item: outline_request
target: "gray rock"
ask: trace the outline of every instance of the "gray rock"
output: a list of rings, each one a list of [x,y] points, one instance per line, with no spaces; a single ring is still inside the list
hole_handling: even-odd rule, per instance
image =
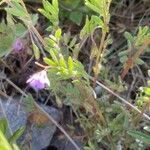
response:
[[[14,132],[18,129],[23,126],[26,126],[26,128],[25,132],[20,139],[18,143],[18,145],[21,145],[30,141],[30,144],[32,148],[30,149],[33,150],[41,150],[48,146],[49,145],[54,133],[55,133],[56,129],[55,125],[53,123],[49,123],[43,124],[40,126],[33,124],[32,124],[27,121],[28,115],[28,114],[17,102],[19,102],[20,101],[13,100],[9,101],[3,100],[1,100],[3,109],[4,109],[6,115],[9,123],[9,127],[11,128],[12,132]],[[61,120],[60,119],[60,114],[58,110],[52,107],[41,105],[40,106],[48,113],[57,121]],[[4,116],[4,115],[1,108],[0,109],[0,118],[3,118]],[[29,139],[29,134],[30,136],[30,140]]]
[[[39,127],[40,126],[35,126],[31,127],[32,141],[32,150],[41,150],[48,146],[49,145],[54,133],[55,133],[56,129],[56,126],[55,125],[51,123],[46,123],[48,124],[45,124]],[[40,106],[48,113],[57,121],[61,120],[60,119],[60,114],[57,109],[47,106],[41,105]]]
[[[13,133],[20,128],[24,126],[26,126],[27,120],[27,113],[22,109],[24,108],[20,107],[19,103],[16,102],[18,101],[11,100],[7,101],[9,100],[1,100],[3,109],[7,118],[9,125],[9,126]],[[2,108],[0,108],[0,118],[1,118],[5,117],[2,111]]]
[[[102,87],[98,86],[95,87],[95,92],[98,98],[99,97],[102,95],[102,90],[103,92]]]

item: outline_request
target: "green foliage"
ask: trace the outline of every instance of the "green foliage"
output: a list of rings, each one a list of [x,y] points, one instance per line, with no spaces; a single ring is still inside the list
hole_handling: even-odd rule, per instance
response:
[[[16,0],[10,0],[12,1],[6,3],[9,3],[8,7],[5,8],[5,9],[9,15],[14,16],[21,20],[26,26],[29,30],[31,26],[31,25],[35,25],[35,24],[37,21],[38,16],[35,14],[30,15],[27,11],[27,10],[23,2],[24,1]],[[23,30],[23,26],[21,29],[22,29],[21,31]]]
[[[43,0],[43,5],[44,9],[39,9],[40,13],[42,13],[45,17],[49,19],[50,23],[51,22],[54,27],[57,27],[59,23],[59,11],[58,4],[58,0],[52,0],[52,4],[46,0]]]
[[[75,105],[76,106],[80,106],[82,103],[81,96],[80,98],[80,93],[79,89],[72,84],[70,83],[68,83],[66,87],[65,89],[64,87],[64,92],[66,93],[66,97],[64,101],[64,104],[70,106]]]
[[[50,34],[50,38],[46,38],[46,40],[48,47],[46,47],[46,48],[49,53],[51,57],[52,58],[49,58],[45,57],[44,59],[45,63],[46,63],[50,66],[49,73],[52,73],[58,76],[58,78],[62,80],[73,79],[83,78],[88,81],[88,76],[84,69],[83,65],[78,61],[73,59],[71,56],[67,56],[67,58],[62,54],[60,49],[59,46],[59,42],[61,35],[61,30],[59,29],[55,32],[55,36],[51,35]]]
[[[66,55],[64,56],[69,57],[70,53],[71,50],[72,56],[75,60],[76,59],[78,58],[79,50],[79,43],[77,43],[77,36],[71,36],[71,34],[69,33],[64,33],[64,34],[61,38],[61,40],[60,40],[63,46],[61,51],[63,55]]]
[[[24,34],[28,31],[27,30],[22,24],[18,23],[19,24],[14,24],[14,23],[11,17],[9,15],[7,18],[8,23],[7,26],[4,22],[0,23],[0,57],[1,57],[7,54],[11,51],[12,46],[14,42],[17,37],[21,37],[25,35]]]
[[[141,107],[142,105],[143,107],[143,104],[150,101],[150,79],[148,79],[147,84],[147,86],[145,87],[141,87],[139,88],[140,92],[137,96],[137,101],[136,102],[137,106]],[[150,78],[150,75],[149,76]]]
[[[88,35],[91,34],[96,28],[100,28],[104,31],[102,32],[108,32],[108,28],[107,24],[109,23],[110,18],[109,9],[111,1],[112,0],[100,0],[102,1],[97,0],[91,1],[93,0],[85,0],[85,5],[86,5],[91,9],[97,13],[99,14],[99,16],[93,15],[92,14],[90,21],[87,16],[86,19],[86,21],[84,26],[81,32],[80,33],[80,37],[81,39],[86,36],[90,36]]]
[[[90,140],[88,143],[88,146],[86,146],[85,145],[84,150],[95,150],[95,145],[94,147],[93,142],[92,144]]]
[[[25,10],[19,2],[20,1],[12,0],[11,2],[11,6],[14,6],[10,8],[6,8],[6,11],[9,13],[22,19],[22,18],[26,18],[27,15]]]
[[[34,109],[35,105],[34,104],[34,100],[31,94],[27,94],[29,95],[25,98],[24,99],[23,103],[24,107],[27,112],[32,112]]]
[[[128,44],[128,49],[126,50],[124,50],[119,53],[120,61],[121,63],[125,64],[130,56],[131,58],[136,51],[137,53],[137,49],[138,51],[141,45],[142,46],[144,42],[150,38],[150,31],[149,27],[145,26],[143,27],[139,27],[138,32],[134,37],[131,33],[127,32],[125,32],[124,35],[127,40]],[[135,64],[140,65],[144,64],[144,62],[141,58],[137,58],[135,61]],[[149,51],[149,48],[148,48],[144,51],[147,52]]]
[[[11,20],[12,19],[7,17],[8,24],[6,25],[4,22],[0,23],[0,57],[1,57],[9,53],[11,49],[11,47],[14,41],[15,34],[13,21]]]
[[[149,146],[150,142],[150,136],[147,134],[143,133],[139,131],[133,130],[129,130],[127,133],[136,139],[138,139],[148,144]]]
[[[1,118],[3,119],[0,119],[0,129],[3,134],[6,134],[8,124],[6,119],[5,118]]]
[[[70,57],[69,56],[67,61],[66,61],[63,56],[62,54],[58,54],[56,49],[51,49],[50,54],[52,58],[53,59],[48,58],[44,58],[45,63],[46,63],[51,66],[51,69],[48,71],[55,74],[60,78],[58,79],[66,80],[72,78],[80,78],[84,77],[87,81],[87,78],[88,80],[86,72],[82,69],[84,69],[82,65],[82,64],[77,61],[75,61]]]
[[[20,136],[24,133],[25,127],[22,127],[20,128],[16,131],[14,132],[12,136],[8,139],[9,143],[11,144],[15,143],[18,138],[20,138]]]
[[[15,23],[15,31],[16,37],[23,37],[27,31],[26,27],[22,24],[21,23],[17,23],[16,25]]]
[[[107,14],[109,17],[109,13],[107,12],[109,12],[109,8],[111,1],[112,0],[100,0],[102,1],[96,0],[85,0],[85,4],[91,9],[99,14],[101,15],[99,16],[105,17]]]
[[[110,129],[109,128],[105,128],[103,129],[99,124],[96,129],[94,135],[95,133],[95,137],[98,143],[102,141],[103,137],[104,138],[110,134]]]
[[[74,22],[78,25],[80,25],[82,20],[83,15],[82,12],[74,11],[73,13],[72,11],[69,17],[70,17],[70,21],[71,20]]]
[[[80,38],[82,39],[89,36],[96,28],[103,28],[104,25],[103,22],[98,16],[92,15],[90,20],[89,20],[87,15],[86,20],[86,21],[84,26],[80,33]]]
[[[96,0],[85,0],[85,4],[91,9],[100,15],[100,17],[102,17],[105,23],[108,24],[110,19],[109,6],[110,8],[111,0],[100,0],[102,1]],[[106,30],[107,32],[108,29],[106,25],[105,27],[104,25],[103,30]]]
[[[10,15],[7,15],[7,23],[8,21],[7,26],[4,22],[0,23],[0,57],[1,57],[9,53],[11,50],[13,43],[15,40],[15,38],[23,36],[27,30],[22,24],[18,23],[19,24],[14,24],[14,23]]]
[[[81,21],[83,20],[83,16],[84,17],[86,12],[88,12],[87,8],[84,5],[84,0],[61,0],[60,3],[60,13],[61,11],[60,16],[61,20],[63,23],[66,19],[66,17],[68,21],[69,20],[78,25],[81,25]]]
[[[7,25],[3,20],[0,24],[0,57],[2,57],[8,54],[11,50],[13,44],[16,38],[21,37],[23,37],[27,31],[27,30],[24,25],[23,25],[20,23],[15,24],[15,22],[12,16],[13,15],[19,17],[20,15],[20,18],[18,19],[27,20],[26,18],[25,10],[19,2],[20,1],[12,0],[10,6],[11,7],[6,7],[5,9],[7,12]]]
[[[135,43],[135,47],[137,47],[142,46],[144,42],[148,39],[149,39],[150,35],[150,28],[147,26],[142,27],[140,26],[138,30],[137,36],[135,38],[134,36]]]
[[[4,135],[0,129],[0,150],[12,150],[12,149]]]
[[[8,138],[6,137],[7,129],[8,131],[8,126],[6,118],[4,118],[0,120],[0,150],[19,150],[19,148],[16,144],[16,140],[23,134],[25,128],[23,127],[14,132],[13,135]]]
[[[36,60],[39,60],[40,56],[40,50],[39,49],[33,41],[32,43],[34,55]]]

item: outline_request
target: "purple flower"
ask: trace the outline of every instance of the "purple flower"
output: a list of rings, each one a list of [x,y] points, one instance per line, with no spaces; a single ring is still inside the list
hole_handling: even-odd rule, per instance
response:
[[[36,90],[41,90],[47,87],[48,86],[50,86],[50,82],[47,76],[47,72],[44,70],[41,71],[36,73],[31,76],[26,82],[27,83],[28,83],[30,87],[34,88]]]
[[[20,38],[17,38],[14,44],[13,45],[13,50],[17,52],[23,49],[23,44]]]

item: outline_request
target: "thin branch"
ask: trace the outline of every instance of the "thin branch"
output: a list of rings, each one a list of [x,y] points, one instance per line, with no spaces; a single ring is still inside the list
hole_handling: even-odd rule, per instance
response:
[[[142,111],[141,111],[136,107],[120,96],[107,87],[103,84],[97,81],[96,80],[96,84],[100,86],[113,95],[119,99],[124,103],[132,108],[139,113],[143,115],[146,119],[150,120],[150,116],[146,115],[148,114],[142,113]],[[93,81],[94,81],[94,78],[92,77],[89,78]]]

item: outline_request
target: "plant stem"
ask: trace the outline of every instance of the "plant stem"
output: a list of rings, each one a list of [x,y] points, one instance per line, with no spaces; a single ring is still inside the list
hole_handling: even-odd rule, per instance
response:
[[[106,36],[106,31],[102,31],[102,36],[101,40],[98,54],[96,58],[96,64],[94,70],[95,75],[94,86],[95,88],[97,78],[100,70],[100,65],[102,62],[102,56],[104,51],[103,48]]]
[[[101,66],[103,56],[105,49],[106,46],[105,43],[105,40],[108,29],[108,22],[109,22],[108,20],[107,11],[109,12],[109,9],[107,10],[106,11],[107,7],[106,1],[105,3],[104,1],[103,6],[105,6],[103,11],[104,11],[103,19],[104,25],[102,29],[102,35],[100,44],[98,53],[96,59],[96,63],[94,69],[95,78],[94,82],[94,86],[95,88],[97,77],[98,79],[98,75],[100,71],[100,64]],[[105,47],[103,46],[105,45]],[[109,8],[109,5],[108,7]]]

